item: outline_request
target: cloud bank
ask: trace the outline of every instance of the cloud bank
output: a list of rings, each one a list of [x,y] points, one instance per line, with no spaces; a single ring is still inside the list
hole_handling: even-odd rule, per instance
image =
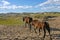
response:
[[[36,5],[36,7],[41,7],[41,9],[46,9],[44,10],[50,9],[52,10],[53,8],[55,10],[56,8],[57,10],[60,9],[60,0],[48,0],[40,4]]]
[[[12,10],[19,9],[29,9],[29,8],[33,9],[37,8],[37,9],[41,8],[39,9],[43,11],[46,10],[48,11],[49,9],[50,11],[54,10],[57,11],[55,10],[60,10],[60,0],[48,0],[42,3],[38,4],[34,6],[25,5],[21,6],[21,5],[12,4],[6,0],[1,0],[0,3],[1,1],[0,5],[0,9],[14,9]]]
[[[13,6],[10,2],[9,2],[5,0],[1,0],[0,9],[23,9],[32,8],[32,6],[31,6],[25,5],[27,6],[23,5],[25,6],[19,6],[21,5],[18,6],[14,4]]]

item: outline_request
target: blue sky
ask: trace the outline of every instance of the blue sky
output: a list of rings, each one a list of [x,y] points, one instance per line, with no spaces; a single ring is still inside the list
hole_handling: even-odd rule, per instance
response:
[[[7,12],[60,12],[60,0],[0,0],[0,13]]]

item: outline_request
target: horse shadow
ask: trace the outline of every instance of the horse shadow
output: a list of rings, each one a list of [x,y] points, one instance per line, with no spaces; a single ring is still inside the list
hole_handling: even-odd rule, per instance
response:
[[[55,40],[59,39],[60,40],[60,33],[57,33],[60,32],[60,29],[58,28],[52,28],[50,29],[54,32],[52,34],[53,39],[57,39]],[[59,31],[56,33],[54,31],[55,31]]]
[[[56,31],[60,31],[60,29],[58,28],[51,28],[51,30]]]

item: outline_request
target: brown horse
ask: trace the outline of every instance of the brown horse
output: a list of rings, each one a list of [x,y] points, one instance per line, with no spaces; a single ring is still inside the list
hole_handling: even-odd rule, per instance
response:
[[[50,30],[49,23],[45,21],[41,22],[38,20],[34,20],[30,17],[26,17],[28,16],[24,17],[23,16],[23,21],[25,21],[25,28],[27,23],[28,24],[31,31],[31,26],[34,26],[35,33],[37,33],[36,30],[38,27],[39,31],[39,36],[40,34],[40,30],[43,29],[44,33],[43,39],[44,37],[45,39],[46,34],[46,30],[47,30],[50,36],[51,39]]]
[[[27,23],[31,31],[31,24],[30,23],[32,22],[32,18],[30,17],[25,16],[24,18],[23,16],[23,20],[25,23],[25,27],[27,27]]]
[[[39,20],[32,20],[31,25],[33,25],[34,26],[35,33],[38,33],[36,32],[37,27],[39,29],[39,35],[40,35],[40,30],[42,29],[44,31],[44,35],[43,38],[45,38],[46,35],[46,30],[47,30],[50,36],[50,38],[51,38],[51,35],[50,35],[50,27],[49,27],[49,23],[45,21],[44,22],[40,22]],[[52,39],[51,39],[52,40]]]

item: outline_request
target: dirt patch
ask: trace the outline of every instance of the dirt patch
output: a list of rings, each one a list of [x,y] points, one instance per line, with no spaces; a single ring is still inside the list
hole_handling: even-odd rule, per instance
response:
[[[42,36],[43,35],[39,36],[37,36],[39,35],[34,33],[36,32],[32,31],[32,34],[29,30],[29,28],[25,28],[22,26],[8,26],[0,25],[0,40],[41,40]],[[59,33],[60,30],[56,29],[55,31],[55,28],[50,28],[54,31],[51,32],[52,36],[52,39],[55,40],[59,40],[60,38],[60,31]],[[48,37],[46,34],[46,38],[43,40],[51,40],[49,38],[49,34]],[[48,34],[48,33],[47,32],[47,34]]]

